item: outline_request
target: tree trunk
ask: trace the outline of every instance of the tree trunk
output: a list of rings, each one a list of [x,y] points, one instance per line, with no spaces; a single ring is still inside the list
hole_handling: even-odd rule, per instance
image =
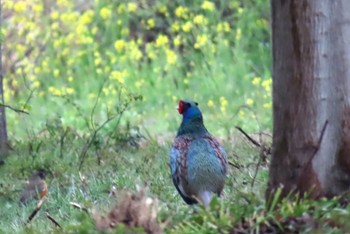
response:
[[[2,53],[3,35],[1,35],[0,42],[0,101],[2,105],[0,105],[0,163],[2,163],[3,157],[7,154],[9,149],[8,142],[7,128],[5,110],[4,103],[4,99],[3,78],[3,74],[2,57]],[[2,4],[1,0],[0,1],[0,28],[1,30],[2,22]]]
[[[350,0],[271,0],[272,20],[273,65],[273,144],[272,157],[267,195],[268,200],[278,187],[282,187],[282,191],[284,196],[290,193],[303,193],[308,192],[313,198],[334,196],[350,189]]]

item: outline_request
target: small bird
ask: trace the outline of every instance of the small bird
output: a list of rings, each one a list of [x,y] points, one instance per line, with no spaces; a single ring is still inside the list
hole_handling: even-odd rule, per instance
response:
[[[26,186],[22,192],[20,196],[20,203],[25,204],[31,200],[35,199],[39,199],[47,195],[48,191],[48,189],[47,185],[45,181],[45,175],[43,171],[40,171],[33,173],[28,182]]]
[[[179,128],[170,152],[170,168],[173,182],[177,190],[185,202],[190,205],[200,202],[206,207],[208,207],[214,193],[220,196],[224,187],[227,170],[227,156],[225,151],[216,138],[210,134],[204,125],[201,111],[198,107],[198,103],[190,100],[179,100],[178,111],[183,117],[182,122]]]

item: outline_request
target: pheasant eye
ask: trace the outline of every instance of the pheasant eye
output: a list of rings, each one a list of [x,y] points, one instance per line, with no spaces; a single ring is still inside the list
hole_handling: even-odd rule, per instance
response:
[[[180,100],[178,105],[178,109],[177,107],[179,114],[182,114],[184,110],[184,102],[181,100]]]

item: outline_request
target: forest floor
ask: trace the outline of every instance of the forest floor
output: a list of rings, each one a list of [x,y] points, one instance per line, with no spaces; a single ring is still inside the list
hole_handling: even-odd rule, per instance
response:
[[[283,200],[279,206],[276,205],[277,195],[270,208],[266,208],[264,195],[268,177],[269,156],[261,159],[260,149],[254,146],[240,133],[231,139],[223,141],[230,163],[228,176],[222,198],[213,200],[210,209],[206,210],[201,206],[190,207],[185,204],[177,193],[171,181],[168,163],[171,136],[162,141],[154,139],[127,140],[119,144],[112,142],[95,143],[90,146],[85,156],[81,154],[85,144],[74,144],[74,142],[88,142],[76,138],[73,133],[68,133],[62,145],[57,148],[57,141],[60,137],[44,133],[34,141],[17,144],[0,169],[0,204],[1,210],[0,233],[99,233],[101,229],[111,228],[114,233],[137,233],[145,231],[151,233],[293,233],[312,231],[314,233],[342,233],[350,230],[348,222],[350,207],[336,199],[315,201],[303,199],[298,202],[292,200]],[[34,201],[25,206],[19,205],[19,196],[25,181],[32,172],[41,168],[47,172],[46,182],[49,188],[49,195],[33,218],[29,218],[36,209],[38,201]],[[117,215],[107,216],[110,211]]]

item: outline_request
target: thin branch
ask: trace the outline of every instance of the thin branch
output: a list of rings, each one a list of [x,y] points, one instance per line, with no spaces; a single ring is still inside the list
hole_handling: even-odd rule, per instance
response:
[[[47,212],[45,212],[47,218],[53,223],[54,223],[56,227],[62,228],[58,222]]]
[[[117,116],[115,115],[111,117],[110,117],[104,122],[95,130],[94,130],[93,134],[90,138],[86,143],[82,149],[81,153],[80,154],[80,159],[79,170],[81,170],[81,168],[85,160],[86,155],[88,150],[95,139],[98,132],[107,124],[111,121],[115,119]]]
[[[249,141],[257,147],[261,148],[261,144],[259,143],[247,134],[241,127],[237,126],[235,128],[241,132]],[[264,146],[264,152],[267,154],[271,154],[271,147],[267,148],[267,150]]]
[[[70,202],[70,206],[71,205],[75,208],[82,210],[88,214],[89,214],[89,212],[87,208],[82,206],[79,204],[74,202]]]
[[[102,91],[107,79],[106,80],[106,77],[101,85],[100,89],[99,89],[97,97],[95,103],[91,112],[90,118],[90,122],[92,126],[92,129],[95,129],[95,126],[93,117],[98,103],[102,93]]]
[[[29,115],[29,112],[23,111],[25,110],[18,109],[8,105],[0,103],[0,107],[4,107],[12,110],[13,111],[17,112],[18,113],[23,113]]]

